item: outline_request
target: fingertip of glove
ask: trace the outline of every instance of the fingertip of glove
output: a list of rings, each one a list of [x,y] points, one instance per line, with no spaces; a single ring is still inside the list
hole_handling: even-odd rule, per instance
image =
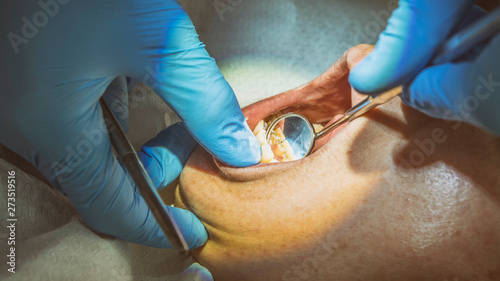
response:
[[[260,162],[261,156],[261,147],[259,142],[256,137],[251,133],[247,140],[243,141],[248,145],[243,145],[239,146],[236,150],[231,152],[231,156],[235,155],[238,157],[229,159],[229,161],[222,161],[224,163],[237,168],[246,167],[254,165]]]
[[[244,129],[237,132],[236,133],[232,132],[230,137],[225,139],[225,145],[223,146],[218,145],[220,149],[213,151],[212,155],[226,165],[238,168],[251,166],[260,162],[261,156],[261,147],[257,138],[255,137],[246,124],[245,123]]]
[[[197,248],[203,246],[206,242],[208,238],[208,234],[205,228],[198,218],[194,214],[187,210],[176,208],[170,207],[170,211],[174,217],[185,240],[189,248],[192,249]]]
[[[207,242],[208,238],[208,234],[205,228],[201,222],[195,217],[193,220],[194,220],[193,225],[193,229],[190,236],[186,239],[186,244],[187,242],[189,248],[192,249],[198,248],[202,246]]]
[[[383,86],[379,78],[375,74],[374,76],[373,67],[369,57],[367,57],[358,64],[355,68],[350,71],[349,76],[349,82],[354,89],[360,93],[364,94],[368,94],[378,92]]]

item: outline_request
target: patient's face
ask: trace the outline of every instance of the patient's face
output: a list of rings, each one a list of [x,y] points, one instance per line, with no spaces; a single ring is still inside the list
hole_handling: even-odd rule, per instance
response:
[[[266,164],[240,169],[226,167],[213,160],[212,156],[199,147],[194,152],[182,174],[176,203],[193,211],[205,225],[209,233],[209,241],[204,247],[193,251],[201,263],[209,269],[218,280],[500,280],[500,140],[462,123],[448,122],[429,118],[405,106],[397,98],[330,134],[308,158],[293,162]],[[347,80],[348,71],[371,50],[371,46],[359,46],[350,50],[331,68],[321,76],[304,86],[244,108],[250,127],[277,111],[302,113],[317,123],[326,124],[364,97],[352,91]]]

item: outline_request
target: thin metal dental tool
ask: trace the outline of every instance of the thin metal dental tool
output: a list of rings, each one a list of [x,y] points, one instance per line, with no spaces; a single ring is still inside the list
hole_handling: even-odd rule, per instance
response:
[[[101,96],[100,102],[105,120],[109,120],[112,122],[108,126],[108,132],[111,143],[119,158],[122,162],[138,188],[160,227],[163,231],[166,237],[171,244],[173,249],[177,251],[179,255],[184,257],[189,254],[189,249],[185,240],[181,233],[177,224],[170,212],[164,205],[149,176],[128,139],[118,123],[118,122],[102,97]]]
[[[402,86],[398,86],[375,96],[370,95],[365,99],[346,111],[342,117],[317,133],[315,131],[310,121],[304,116],[294,113],[288,113],[280,116],[273,121],[268,127],[266,135],[266,141],[271,145],[271,137],[277,129],[281,131],[292,148],[297,160],[303,158],[309,155],[312,151],[316,141],[340,126],[357,118],[376,107],[387,102],[402,93]],[[452,61],[458,58],[479,44],[484,42],[496,33],[500,31],[500,7],[483,18],[470,25],[469,27],[457,33],[450,38],[439,48],[434,57],[431,64],[440,64]]]

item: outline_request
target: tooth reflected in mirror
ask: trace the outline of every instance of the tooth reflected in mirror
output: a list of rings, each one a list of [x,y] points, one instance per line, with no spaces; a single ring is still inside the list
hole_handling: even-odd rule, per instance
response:
[[[314,147],[314,134],[324,127],[320,124],[312,124],[306,119],[298,115],[292,113],[283,115],[275,114],[265,119],[258,122],[253,132],[261,144],[262,154],[260,163],[272,163],[293,161],[301,159],[307,156]]]

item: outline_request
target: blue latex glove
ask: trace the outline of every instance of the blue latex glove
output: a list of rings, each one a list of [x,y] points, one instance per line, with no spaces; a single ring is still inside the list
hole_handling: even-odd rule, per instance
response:
[[[260,145],[249,129],[232,90],[201,43],[189,18],[177,1],[167,0],[136,1],[98,0],[84,1],[52,0],[9,1],[4,2],[0,11],[0,30],[4,37],[0,42],[0,79],[2,86],[0,105],[0,142],[19,154],[30,162],[46,176],[54,186],[66,194],[85,222],[95,230],[129,241],[155,247],[171,248],[143,200],[112,153],[98,101],[109,84],[118,76],[129,76],[143,82],[158,93],[179,115],[194,138],[220,160],[234,166],[247,166],[260,162]],[[195,143],[181,126],[174,126],[147,143],[140,156],[158,187],[164,185],[178,175]],[[173,212],[190,247],[202,246],[208,235],[199,220],[187,211],[173,208]],[[123,91],[123,80],[115,80],[109,97],[120,96]]]
[[[354,88],[362,93],[378,93],[401,84],[405,85],[402,96],[403,102],[433,117],[467,122],[483,128],[500,135],[500,116],[497,108],[500,104],[500,42],[499,34],[479,51],[474,49],[475,54],[457,62],[427,67],[438,47],[454,32],[465,26],[484,14],[478,8],[473,6],[474,1],[468,0],[399,0],[399,6],[393,13],[385,30],[380,36],[373,52],[351,71],[349,79]]]

